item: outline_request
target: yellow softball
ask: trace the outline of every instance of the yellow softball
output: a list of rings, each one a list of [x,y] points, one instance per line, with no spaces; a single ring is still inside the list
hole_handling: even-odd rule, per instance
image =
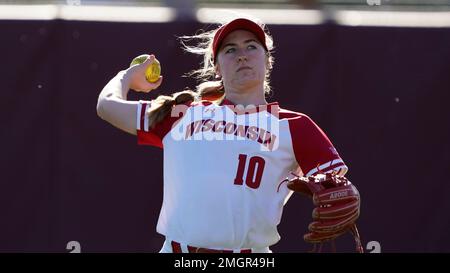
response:
[[[145,72],[145,76],[148,82],[152,83],[157,82],[159,78],[161,73],[161,69],[160,62],[155,58],[152,64],[148,66]],[[142,55],[135,57],[130,64],[130,67],[136,64],[140,64],[144,62],[149,56],[148,54],[142,54]]]

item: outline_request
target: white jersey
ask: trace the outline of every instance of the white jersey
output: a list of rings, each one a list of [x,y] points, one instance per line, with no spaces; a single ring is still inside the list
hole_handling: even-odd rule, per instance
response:
[[[323,131],[305,114],[280,109],[277,103],[260,106],[248,112],[239,112],[230,101],[224,100],[221,105],[203,101],[177,106],[175,111],[152,129],[148,125],[148,119],[146,113],[151,106],[151,102],[141,101],[138,108],[137,132],[139,144],[157,146],[163,148],[164,156],[164,189],[163,202],[157,226],[158,232],[173,240],[199,247],[222,249],[261,248],[275,244],[280,238],[277,229],[284,205],[292,193],[282,181],[295,169],[310,176],[319,170],[325,172],[337,169],[343,175],[348,169]]]

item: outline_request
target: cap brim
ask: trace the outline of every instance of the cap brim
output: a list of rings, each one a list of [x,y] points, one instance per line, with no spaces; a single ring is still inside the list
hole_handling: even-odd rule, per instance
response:
[[[227,35],[236,30],[246,30],[252,32],[257,38],[261,43],[267,52],[268,51],[266,43],[265,34],[263,29],[256,23],[250,20],[242,18],[234,20],[223,26],[217,31],[214,37],[213,44],[213,49],[214,59],[216,58],[218,51],[219,51],[223,41]]]

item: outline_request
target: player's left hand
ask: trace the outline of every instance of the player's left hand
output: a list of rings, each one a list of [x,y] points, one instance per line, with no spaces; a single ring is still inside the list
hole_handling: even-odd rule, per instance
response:
[[[332,240],[349,231],[355,236],[355,240],[357,244],[357,251],[362,253],[362,249],[358,231],[355,223],[360,214],[360,196],[358,190],[347,178],[331,173],[319,174],[307,177],[299,177],[289,180],[287,186],[291,190],[305,194],[312,197],[315,208],[313,211],[313,221],[308,228],[310,232],[304,235],[304,240],[310,243],[321,243]]]

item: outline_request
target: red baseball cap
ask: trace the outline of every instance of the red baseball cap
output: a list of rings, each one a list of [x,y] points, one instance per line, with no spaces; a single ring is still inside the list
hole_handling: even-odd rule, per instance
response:
[[[215,60],[221,45],[226,36],[235,30],[246,30],[252,32],[257,38],[261,43],[267,52],[268,50],[266,43],[265,33],[261,26],[254,22],[248,19],[242,18],[238,18],[240,19],[235,19],[219,28],[219,29],[215,34],[213,41],[213,55]]]

